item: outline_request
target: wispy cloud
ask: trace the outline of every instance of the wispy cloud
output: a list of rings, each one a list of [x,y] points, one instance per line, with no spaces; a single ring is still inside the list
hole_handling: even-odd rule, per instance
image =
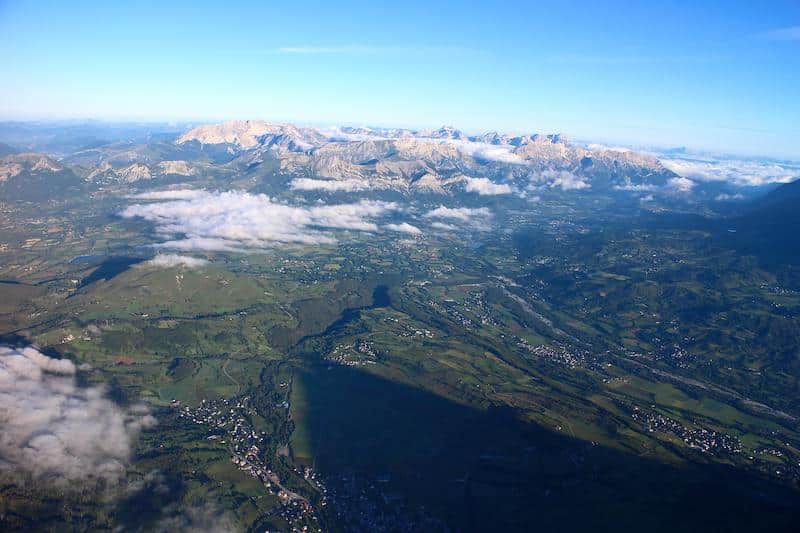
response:
[[[433,222],[431,225],[432,228],[440,230],[449,232],[458,230],[458,226],[441,222]]]
[[[492,216],[491,212],[487,207],[475,208],[460,207],[450,208],[440,204],[440,206],[424,214],[422,218],[427,218],[457,222],[462,227],[471,227],[478,230],[484,231],[489,229]],[[433,228],[450,230],[452,228],[451,224],[433,222]]]
[[[471,49],[459,46],[441,46],[407,45],[384,46],[356,44],[348,45],[310,45],[284,46],[269,50],[265,53],[273,55],[399,55],[462,55],[476,52]]]
[[[800,26],[793,26],[789,27],[781,28],[763,32],[756,36],[762,39],[772,41],[800,41]]]
[[[731,194],[725,193],[719,193],[715,198],[716,201],[725,201],[742,200],[746,197],[740,193]]]
[[[627,55],[623,54],[570,53],[553,55],[547,58],[547,62],[555,64],[577,65],[620,66],[643,65],[674,64],[703,64],[712,63],[724,60],[725,56],[713,55],[690,55],[658,56],[634,54]]]
[[[620,191],[643,192],[652,191],[658,188],[656,185],[648,183],[633,183],[628,175],[623,179],[623,182],[613,185],[613,189]]]
[[[417,227],[405,222],[398,224],[388,224],[384,227],[389,230],[392,231],[414,235],[421,235],[422,231]]]

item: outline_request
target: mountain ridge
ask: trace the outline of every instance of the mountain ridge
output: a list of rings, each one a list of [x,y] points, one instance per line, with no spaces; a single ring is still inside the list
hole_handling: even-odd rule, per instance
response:
[[[539,186],[564,189],[587,189],[597,184],[600,188],[617,187],[621,190],[663,187],[678,175],[663,166],[657,158],[637,152],[587,148],[573,144],[562,134],[535,134],[516,136],[494,132],[470,136],[451,126],[444,126],[436,130],[380,129],[342,127],[329,130],[260,121],[229,121],[195,127],[177,137],[175,144],[182,147],[194,142],[202,146],[225,146],[234,156],[232,164],[251,170],[269,160],[277,161],[281,172],[297,177],[363,182],[368,189],[390,189],[407,192],[413,190],[418,182],[425,184],[423,190],[445,193],[464,178],[491,179],[512,185],[518,190]]]

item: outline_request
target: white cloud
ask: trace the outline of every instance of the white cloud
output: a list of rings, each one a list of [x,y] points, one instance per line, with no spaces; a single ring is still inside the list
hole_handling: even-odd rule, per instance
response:
[[[487,207],[475,208],[468,208],[464,207],[456,208],[450,208],[442,205],[422,215],[425,218],[430,218],[456,221],[478,230],[487,230],[489,227],[489,223],[492,217],[491,211]],[[443,229],[440,224],[437,229]]]
[[[731,194],[725,193],[719,193],[715,198],[716,201],[730,201],[741,200],[745,197],[740,193]]]
[[[525,164],[526,162],[523,158],[512,152],[512,147],[495,145],[486,143],[461,140],[450,140],[449,139],[441,141],[454,144],[461,154],[484,160],[512,164]]]
[[[132,441],[141,429],[155,424],[155,419],[148,415],[145,408],[123,409],[106,397],[102,387],[79,387],[75,381],[76,367],[71,361],[50,358],[32,347],[18,348],[0,347],[0,468],[23,478],[29,478],[63,488],[85,483],[115,485],[124,474],[131,452]]]
[[[290,183],[290,187],[295,190],[315,190],[353,192],[365,190],[369,188],[369,184],[361,180],[353,179],[331,180],[326,180],[307,178],[295,178]]]
[[[789,183],[800,176],[800,167],[769,161],[740,160],[690,159],[659,157],[660,160],[665,167],[681,176],[701,181],[724,181],[739,186],[758,186],[773,183]]]
[[[384,226],[387,229],[392,231],[410,234],[415,235],[421,235],[422,231],[418,228],[406,222],[398,224],[388,224]]]
[[[236,191],[224,192],[205,192],[182,199],[131,205],[119,214],[125,218],[139,217],[155,223],[157,232],[164,237],[179,236],[155,246],[180,250],[236,251],[261,250],[280,243],[315,244],[332,243],[337,240],[331,230],[346,230],[368,232],[378,232],[378,226],[371,220],[399,208],[395,203],[365,200],[349,204],[319,205],[308,207],[293,206],[275,202],[267,196]]]
[[[188,200],[204,196],[207,192],[203,190],[182,189],[177,190],[169,190],[148,192],[130,196],[129,198],[144,200]]]
[[[624,153],[632,151],[630,148],[618,146],[612,146],[596,143],[592,143],[587,145],[587,149],[591,151],[610,151]]]
[[[459,228],[455,225],[441,222],[434,222],[430,224],[432,228],[444,231],[454,231],[458,229]]]
[[[487,208],[468,208],[464,207],[456,208],[451,208],[441,205],[440,206],[428,212],[423,216],[427,218],[436,218],[456,220],[467,222],[476,218],[487,218],[491,217],[491,211]]]
[[[592,187],[585,179],[565,170],[545,170],[539,174],[531,177],[532,181],[543,182],[550,188],[559,188],[565,191],[586,189]]]
[[[507,184],[500,184],[493,182],[487,178],[476,178],[466,177],[466,192],[475,192],[481,195],[500,195],[513,193],[512,187]]]
[[[613,188],[615,190],[624,191],[641,192],[652,191],[658,188],[654,184],[639,183],[635,184],[631,182],[630,178],[626,177],[623,183],[614,185]]]
[[[669,187],[680,193],[686,193],[690,192],[695,185],[695,182],[690,179],[683,177],[674,177],[669,179],[667,183]]]
[[[189,268],[195,268],[210,264],[207,260],[193,257],[175,254],[160,254],[160,253],[148,261],[144,262],[143,265],[148,266],[168,268],[179,266]]]

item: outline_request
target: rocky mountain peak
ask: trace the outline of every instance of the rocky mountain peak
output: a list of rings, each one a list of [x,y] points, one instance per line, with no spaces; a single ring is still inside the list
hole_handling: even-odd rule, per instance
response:
[[[426,136],[423,129],[419,136],[440,139],[465,140],[467,137],[463,132],[451,126],[444,125],[438,129],[430,132]]]

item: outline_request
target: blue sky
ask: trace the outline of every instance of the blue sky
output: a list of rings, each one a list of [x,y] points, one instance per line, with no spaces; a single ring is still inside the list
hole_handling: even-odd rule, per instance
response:
[[[0,119],[82,118],[152,120],[207,120],[251,118],[309,123],[430,127],[449,123],[468,131],[563,132],[580,139],[632,145],[687,146],[700,149],[800,159],[800,5],[799,1],[589,2],[400,2],[45,2],[0,0],[0,51],[4,72],[0,90]]]

